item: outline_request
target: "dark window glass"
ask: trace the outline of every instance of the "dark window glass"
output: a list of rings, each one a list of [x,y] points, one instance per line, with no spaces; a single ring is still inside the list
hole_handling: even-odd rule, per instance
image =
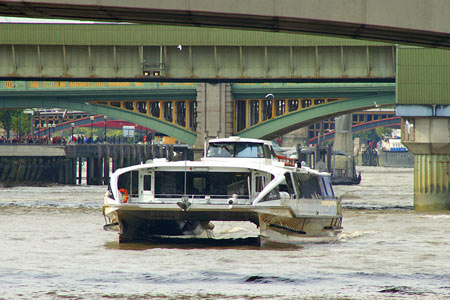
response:
[[[125,189],[129,193],[131,197],[137,197],[138,195],[138,173],[137,171],[133,171],[131,172],[127,172],[119,176],[118,182],[118,186],[119,190],[121,189]]]
[[[162,172],[155,172],[155,194],[159,197],[172,197],[184,195],[185,191],[184,183],[186,180],[186,194],[189,196],[199,196],[203,197],[207,195],[211,196],[211,198],[229,198],[234,194],[238,195],[238,198],[249,198],[249,183],[250,173],[232,172],[197,172],[193,171],[185,172]]]
[[[146,191],[151,191],[151,186],[152,176],[150,175],[144,175],[144,185],[143,190]]]
[[[294,174],[294,183],[300,193],[300,197],[307,198],[322,198],[322,195],[320,186],[318,181],[318,177],[315,176],[311,174],[295,173]]]

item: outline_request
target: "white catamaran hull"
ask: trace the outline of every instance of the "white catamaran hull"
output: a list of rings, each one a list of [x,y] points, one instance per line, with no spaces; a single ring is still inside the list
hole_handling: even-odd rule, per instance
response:
[[[318,172],[304,167],[298,168],[294,163],[278,162],[270,142],[252,139],[235,138],[210,140],[206,157],[201,161],[185,161],[171,162],[160,160],[116,170],[111,177],[111,182],[104,201],[103,210],[107,223],[104,229],[118,229],[120,242],[150,239],[157,237],[178,236],[196,236],[212,230],[214,221],[248,221],[253,223],[259,228],[262,241],[284,242],[320,241],[336,239],[341,231],[342,218],[341,203],[332,190],[330,174]]]
[[[151,239],[160,236],[198,236],[214,228],[211,221],[249,221],[259,227],[261,242],[292,243],[336,241],[342,230],[342,215],[338,214],[332,215],[316,215],[310,216],[302,215],[296,216],[291,207],[287,206],[277,206],[273,207],[263,206],[256,207],[251,205],[203,205],[192,204],[186,212],[175,204],[135,204],[117,206],[113,204],[104,206],[104,212],[110,221],[109,224],[117,224],[115,229],[119,230],[119,238],[121,242]]]

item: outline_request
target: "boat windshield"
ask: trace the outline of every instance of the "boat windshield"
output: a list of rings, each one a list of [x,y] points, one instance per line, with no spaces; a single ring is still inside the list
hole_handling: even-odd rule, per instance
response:
[[[264,149],[263,144],[259,143],[243,142],[219,142],[215,143],[210,143],[207,153],[207,157],[227,157],[250,158],[265,158],[263,147]]]
[[[201,172],[191,171],[187,172],[175,171],[157,171],[155,174],[155,195],[160,198],[165,198],[186,195],[194,197],[203,197],[208,195],[212,198],[230,198],[235,194],[239,198],[249,198],[249,190],[251,190],[251,172]]]

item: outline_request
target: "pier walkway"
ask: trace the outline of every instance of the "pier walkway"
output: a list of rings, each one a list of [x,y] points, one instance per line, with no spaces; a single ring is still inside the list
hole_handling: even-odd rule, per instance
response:
[[[110,173],[120,168],[142,163],[154,158],[167,158],[168,160],[193,159],[193,151],[186,145],[138,144],[83,144],[51,145],[7,144],[2,144],[0,148],[0,183],[8,186],[27,183],[32,184],[56,183],[63,184],[81,184],[84,177],[87,185],[105,185],[109,184]]]

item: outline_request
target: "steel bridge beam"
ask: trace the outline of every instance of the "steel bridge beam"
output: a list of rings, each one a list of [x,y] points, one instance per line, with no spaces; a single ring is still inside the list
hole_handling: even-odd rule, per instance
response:
[[[160,116],[153,116],[148,113],[139,113],[136,108],[136,100],[144,100],[148,105],[148,99],[167,99],[187,101],[196,99],[198,90],[192,87],[175,86],[163,88],[159,85],[151,84],[153,88],[131,87],[106,87],[109,83],[82,83],[71,82],[76,86],[70,87],[67,82],[9,82],[3,82],[4,88],[0,90],[0,107],[8,108],[17,107],[55,107],[79,110],[97,114],[107,115],[114,118],[126,120],[152,129],[176,138],[189,144],[193,144],[197,134],[189,130],[189,126],[180,126],[173,122],[166,121]],[[239,133],[254,137],[263,137],[280,135],[332,114],[336,114],[363,109],[374,105],[375,101],[380,105],[386,104],[375,99],[383,94],[390,99],[389,105],[393,103],[395,85],[390,83],[363,84],[301,84],[273,83],[271,84],[233,84],[232,90],[234,101],[239,101],[243,99],[266,99],[267,92],[273,92],[274,100],[278,99],[318,97],[335,97],[357,99],[372,99],[372,102],[367,105],[363,103],[349,108],[348,101],[342,100],[343,105],[337,103],[333,106],[320,104],[321,107],[340,107],[335,111],[330,112],[326,109],[317,110],[312,108],[303,109],[305,114],[291,112],[268,121],[264,121],[261,125],[251,127]],[[117,106],[105,105],[111,101],[117,101],[121,102],[130,101],[134,103],[134,110],[124,109],[124,105]],[[277,129],[261,135],[254,136],[255,130],[268,130]],[[204,108],[214,110],[211,103]],[[308,116],[312,112],[318,112],[304,119],[302,116]],[[231,103],[229,115],[233,115]],[[206,130],[212,131],[211,123]],[[285,130],[276,126],[285,126]],[[296,116],[301,116],[299,122]],[[101,88],[97,85],[106,85]],[[227,120],[232,124],[233,120]],[[212,94],[208,93],[210,99]]]
[[[40,45],[30,44],[24,45],[2,44],[0,39],[0,80],[58,80],[109,81],[113,80],[130,81],[153,81],[166,82],[170,81],[211,82],[264,82],[268,81],[291,82],[352,82],[393,82],[395,77],[395,45],[362,46],[287,46],[283,45],[269,46],[238,46],[205,45],[183,46],[181,51],[175,46],[96,45]]]
[[[268,94],[272,94],[275,99],[298,98],[352,98],[379,95],[380,93],[395,94],[395,83],[368,83],[361,82],[357,83],[332,83],[310,84],[306,83],[300,84],[282,83],[260,84],[233,84],[233,96],[235,100],[246,99],[265,99]]]
[[[57,98],[62,100],[67,97],[77,98],[81,101],[108,101],[115,100],[119,101],[128,100],[158,100],[162,99],[169,100],[195,100],[197,92],[195,84],[185,85],[174,85],[166,86],[162,84],[154,83],[141,83],[142,85],[134,82],[130,83],[98,82],[63,82],[51,81],[47,82],[27,81],[3,81],[3,88],[0,87],[0,97],[11,98],[15,98],[19,100],[37,98],[43,99],[52,98]]]
[[[240,0],[189,0],[141,1],[135,0],[109,1],[87,0],[82,1],[52,0],[0,0],[0,15],[20,17],[55,18],[64,18],[80,20],[98,20],[102,21],[183,25],[236,28],[272,31],[302,32],[312,34],[332,35],[351,38],[377,40],[436,47],[450,48],[450,22],[448,15],[450,4],[447,0],[361,0],[357,1],[277,0],[244,1]]]
[[[272,139],[307,125],[310,123],[319,121],[330,117],[381,106],[394,105],[395,97],[394,93],[383,92],[385,93],[380,93],[357,97],[321,105],[295,112],[289,113],[271,120],[262,123],[249,128],[238,133],[240,137],[257,138]]]
[[[0,101],[0,108],[16,108],[20,107],[27,108],[46,108],[51,107],[66,108],[72,110],[77,110],[96,114],[105,115],[114,118],[119,119],[138,124],[173,137],[187,144],[192,145],[194,144],[197,136],[196,133],[192,132],[170,123],[163,121],[159,119],[125,110],[108,106],[92,104],[88,102],[81,101],[77,98],[66,98],[62,101],[56,97],[52,99],[31,99],[23,98],[19,101],[16,99],[7,98]]]

